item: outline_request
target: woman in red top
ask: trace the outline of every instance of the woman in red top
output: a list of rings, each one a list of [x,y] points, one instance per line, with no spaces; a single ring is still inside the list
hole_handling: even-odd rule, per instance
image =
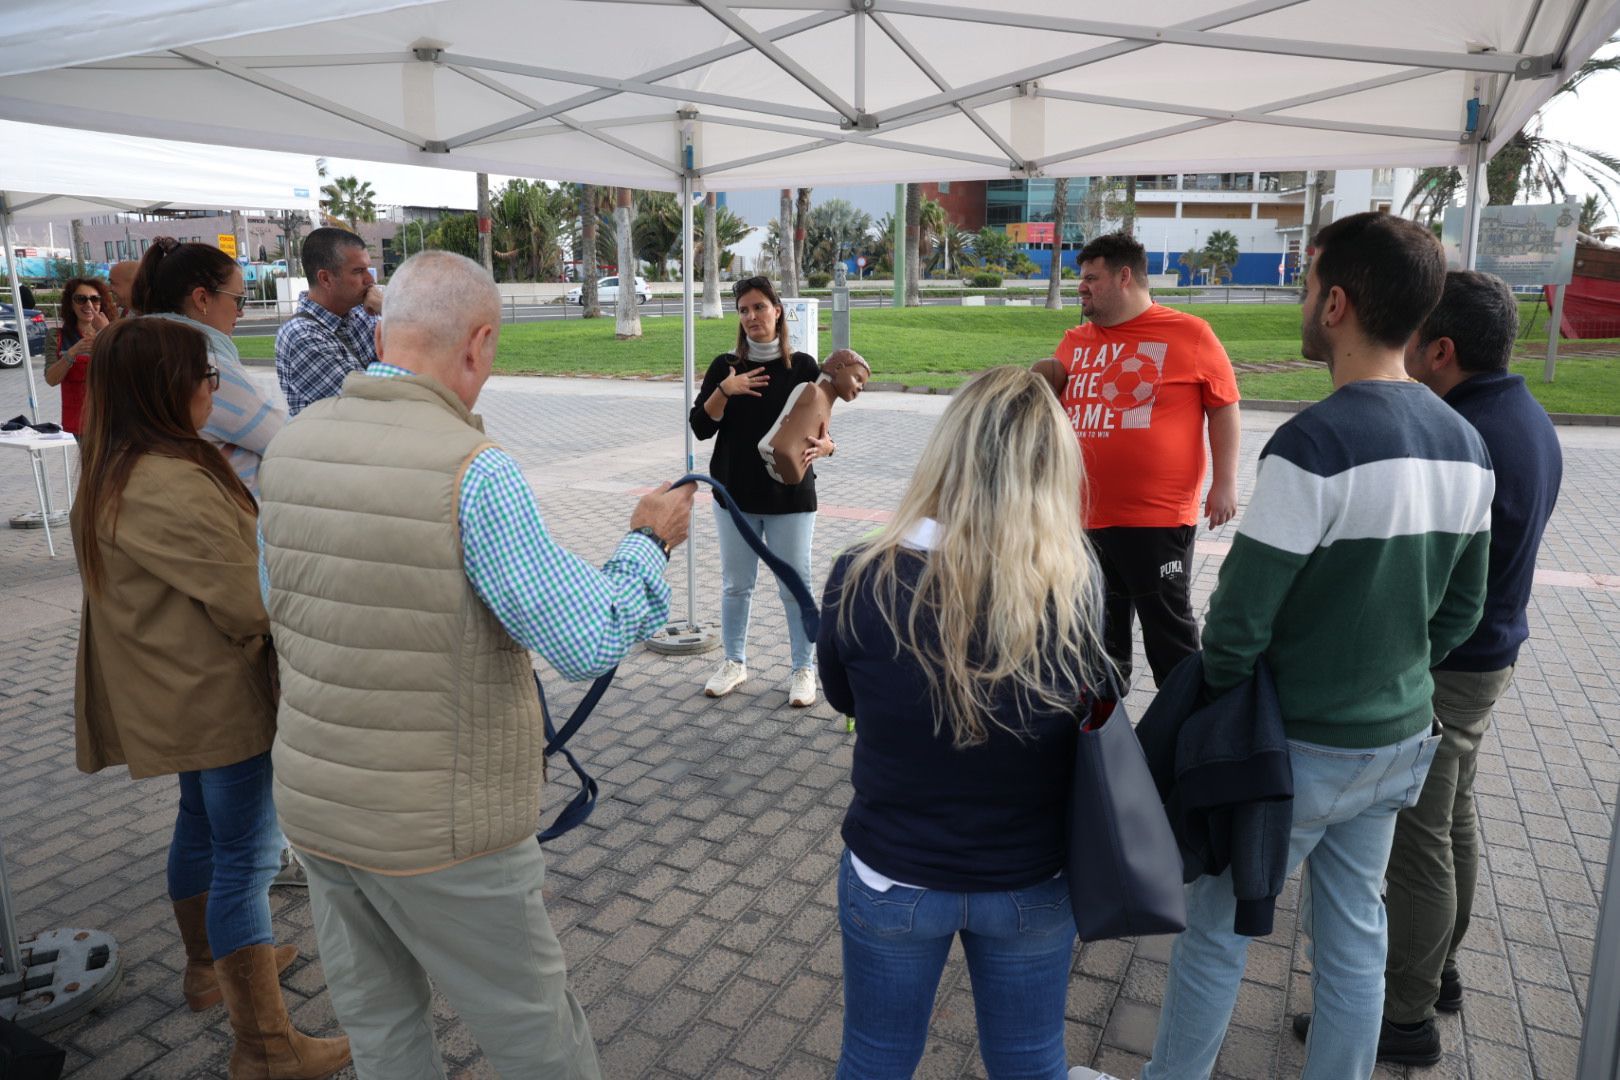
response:
[[[62,292],[62,322],[57,339],[56,358],[45,369],[45,379],[48,385],[60,385],[62,396],[62,429],[77,436],[80,432],[91,347],[98,332],[108,326],[118,311],[106,282],[91,278],[76,277],[68,280]]]

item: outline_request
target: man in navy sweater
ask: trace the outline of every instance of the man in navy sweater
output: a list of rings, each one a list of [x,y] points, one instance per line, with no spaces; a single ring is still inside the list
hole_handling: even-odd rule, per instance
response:
[[[1517,329],[1517,302],[1505,283],[1488,273],[1449,272],[1441,302],[1406,348],[1406,368],[1479,431],[1491,456],[1495,475],[1486,597],[1478,629],[1433,669],[1433,710],[1444,732],[1418,804],[1399,813],[1387,875],[1386,902],[1389,928],[1384,1015],[1378,1059],[1417,1065],[1434,1064],[1442,1056],[1434,1010],[1458,1011],[1462,1004],[1462,985],[1454,958],[1468,925],[1476,878],[1479,842],[1473,788],[1478,751],[1496,702],[1509,687],[1520,646],[1528,635],[1526,615],[1538,549],[1561,483],[1562,457],[1557,435],[1545,412],[1508,364]]]

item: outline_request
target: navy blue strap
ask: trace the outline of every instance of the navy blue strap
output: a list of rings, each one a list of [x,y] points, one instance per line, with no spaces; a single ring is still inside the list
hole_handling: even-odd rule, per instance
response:
[[[702,481],[710,486],[717,502],[729,512],[734,524],[744,540],[787,587],[798,603],[801,621],[808,639],[813,642],[817,639],[819,630],[819,606],[808,586],[793,567],[767,547],[722,484],[705,474],[689,473],[672,483],[671,488]]]
[[[539,675],[534,676],[542,710],[546,744],[543,753],[547,759],[561,752],[579,780],[580,789],[551,825],[536,834],[541,844],[564,834],[585,821],[594,809],[599,790],[598,784],[585,770],[566,745],[597,705],[616,674],[616,667],[595,680],[561,729],[554,729]],[[673,482],[671,488],[702,481],[710,486],[717,501],[728,510],[736,527],[744,540],[787,587],[798,603],[802,624],[809,640],[815,641],[819,630],[819,608],[807,584],[794,568],[767,547],[721,483],[704,474],[690,473]]]

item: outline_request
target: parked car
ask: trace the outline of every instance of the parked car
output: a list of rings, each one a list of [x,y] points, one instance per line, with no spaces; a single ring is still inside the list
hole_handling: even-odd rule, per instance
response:
[[[616,304],[619,285],[619,279],[616,275],[599,279],[598,284],[598,303],[604,306]],[[652,296],[646,280],[638,276],[634,280],[637,299],[641,303],[649,303]],[[571,304],[584,305],[582,285],[571,290],[566,294],[566,301]]]
[[[0,368],[16,368],[22,365],[22,349],[12,305],[0,302]],[[40,310],[25,307],[25,316],[28,326],[28,346],[32,356],[41,357],[45,356],[46,329],[45,317]]]

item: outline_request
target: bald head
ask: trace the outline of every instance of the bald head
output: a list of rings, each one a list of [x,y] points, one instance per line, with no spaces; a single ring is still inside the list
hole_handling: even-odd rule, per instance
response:
[[[412,256],[400,266],[388,283],[378,335],[378,359],[434,379],[452,389],[470,409],[491,369],[499,334],[500,294],[491,276],[473,261],[455,253],[431,250]]]
[[[132,296],[133,284],[140,264],[136,261],[126,260],[112,264],[108,274],[108,284],[119,304],[127,312],[135,314],[132,304]]]

